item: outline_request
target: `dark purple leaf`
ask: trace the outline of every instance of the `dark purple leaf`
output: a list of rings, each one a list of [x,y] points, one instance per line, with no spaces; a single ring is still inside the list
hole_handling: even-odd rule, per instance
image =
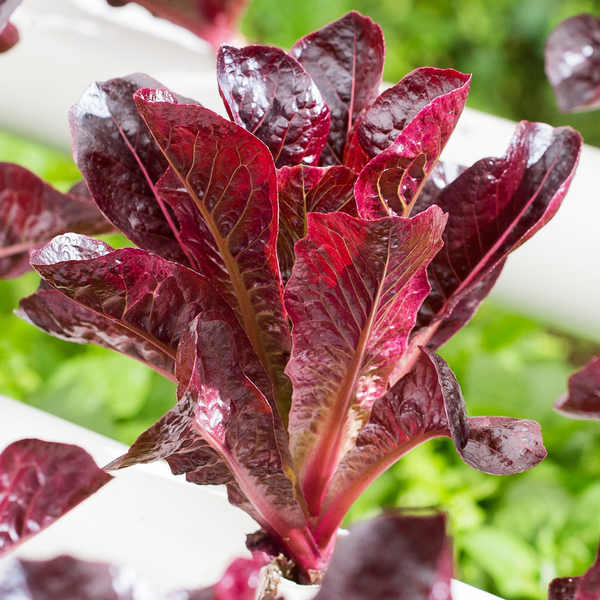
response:
[[[562,578],[555,578],[550,582],[548,592],[548,600],[574,600],[579,586],[580,577],[566,577]]]
[[[23,0],[0,0],[0,53],[4,52],[12,48],[19,40],[19,35],[17,29],[8,21],[11,15]]]
[[[278,405],[284,419],[289,409],[289,382],[283,373],[290,351],[289,328],[282,300],[282,285],[277,258],[277,180],[272,156],[261,141],[241,127],[202,107],[176,104],[176,99],[163,91],[139,90],[134,97],[139,110],[190,197],[187,201],[181,189],[175,190],[181,209],[191,215],[195,204],[197,218],[186,221],[186,243],[200,268],[234,309],[262,364],[273,382]]]
[[[358,115],[377,98],[382,78],[384,58],[384,42],[381,28],[370,19],[354,11],[352,11],[321,29],[302,38],[291,48],[290,54],[300,62],[315,82],[331,112],[331,125],[328,141],[321,157],[321,165],[342,164],[347,137]]]
[[[449,111],[457,114],[447,116],[454,121],[459,118],[467,98],[471,77],[451,69],[439,69],[428,67],[423,67],[415,70],[404,77],[399,83],[383,92],[370,107],[358,124],[352,139],[352,145],[360,144],[360,151],[357,156],[363,156],[364,162],[356,161],[352,168],[359,172],[368,161],[392,145],[408,124],[425,108],[433,103],[436,99],[444,96],[453,98],[452,102],[444,102]],[[437,103],[443,102],[437,99]]]
[[[92,84],[86,91],[79,102],[72,107],[69,118],[73,140],[74,158],[86,181],[93,198],[106,217],[136,245],[170,260],[194,267],[194,263],[180,244],[178,237],[179,225],[173,214],[157,195],[155,185],[168,168],[168,163],[137,110],[133,98],[134,91],[143,87],[162,87],[160,83],[143,74],[134,74],[129,76]],[[180,101],[193,102],[184,98],[176,96]]]
[[[365,218],[371,219],[389,215],[409,216],[420,192],[460,118],[469,92],[470,77],[451,70],[423,68],[410,74],[394,87],[384,92],[367,112],[357,129],[355,136],[370,160],[360,173],[356,186],[356,194],[359,213]],[[415,99],[414,113],[411,103]]]
[[[569,578],[559,578],[555,579],[550,583],[548,596],[548,600],[598,600],[600,597],[600,555],[598,552],[594,563],[582,576]]]
[[[592,15],[584,14],[568,19],[557,26],[548,37],[545,49],[545,70],[554,92],[560,111],[571,112],[585,110],[592,110],[600,106],[600,21]]]
[[[91,343],[122,353],[147,365],[165,377],[175,381],[174,371],[175,367],[173,356],[135,332],[104,316],[86,308],[55,290],[39,290],[34,294],[19,301],[19,310],[14,312],[19,317],[49,334],[64,340],[81,344]]]
[[[32,439],[16,441],[6,448],[0,455],[0,556],[8,553],[21,543],[53,523],[112,479],[112,477],[97,467],[90,455],[80,447]]]
[[[319,545],[325,542],[336,530],[352,504],[371,482],[416,446],[435,437],[451,437],[458,453],[467,464],[483,472],[498,475],[518,473],[537,465],[546,455],[541,439],[539,424],[532,421],[495,417],[475,417],[467,419],[465,404],[458,382],[445,361],[430,350],[421,348],[415,367],[373,405],[369,422],[359,433],[354,447],[343,459],[329,486],[315,536]]]
[[[49,561],[33,561],[21,559],[13,559],[5,564],[0,581],[0,597],[4,599],[35,600],[158,600],[159,596],[147,581],[134,574],[130,568],[107,564],[83,561],[69,556],[60,556]],[[254,600],[260,581],[260,570],[265,562],[254,559],[237,559],[228,568],[220,581],[208,588],[190,591],[177,591],[159,597],[163,600]]]
[[[375,519],[352,527],[348,536],[339,540],[316,600],[451,600],[450,589],[452,573],[452,544],[446,533],[446,520],[443,514],[423,516],[388,513]]]
[[[512,252],[549,221],[558,209],[569,187],[575,171],[582,145],[581,134],[567,127],[555,129],[546,124],[521,122],[506,155],[501,158],[482,159],[431,198],[433,202],[450,215],[443,236],[444,246],[431,263],[427,271],[432,290],[420,310],[417,325],[411,337],[410,350],[396,372],[398,378],[408,371],[418,353],[417,346],[428,344],[436,329],[460,301],[467,296]]]
[[[554,406],[555,410],[567,416],[574,418],[600,420],[600,355],[590,360],[584,367],[569,378],[569,389],[568,393],[560,397],[556,402]]]
[[[301,65],[281,49],[271,46],[251,45],[240,49],[230,46],[222,45],[217,56],[217,74],[220,92],[229,115],[232,120],[255,135],[266,144],[273,156],[277,167],[290,166],[302,163],[312,165],[317,165],[329,133],[330,115],[317,87]]]
[[[242,15],[249,0],[132,0],[142,6],[158,17],[166,19],[193,32],[193,33],[206,40],[217,50],[222,43],[231,41],[238,36],[237,24]],[[107,0],[111,6],[123,6],[131,0]]]
[[[180,345],[177,362],[177,377],[180,382],[177,405],[141,436],[124,456],[110,464],[107,468],[118,468],[165,458],[171,465],[173,470],[181,474],[187,465],[192,468],[192,480],[197,483],[228,483],[230,500],[248,512],[292,554],[301,568],[314,565],[319,556],[308,532],[302,511],[294,496],[294,485],[284,471],[284,460],[272,410],[266,399],[243,373],[239,365],[231,329],[225,322],[196,319],[187,329]],[[188,461],[187,452],[203,449],[206,461],[204,465],[197,460]],[[205,465],[210,471],[201,473]]]
[[[406,348],[407,339],[419,307],[429,288],[425,272],[426,266],[440,247],[439,240],[447,218],[438,210],[424,212],[412,219],[390,217],[374,221],[362,221],[342,213],[323,215],[314,213],[308,214],[308,235],[296,244],[296,263],[286,290],[286,305],[292,322],[293,352],[286,371],[293,383],[294,393],[289,428],[291,451],[311,514],[318,514],[325,488],[343,455],[352,447],[356,433],[366,422],[372,404],[388,387],[389,377]]]
[[[358,217],[354,193],[354,186],[357,176],[353,171],[343,165],[327,168],[300,166],[286,167],[278,170],[279,206],[279,224],[278,251],[279,263],[284,283],[289,280],[295,259],[294,244],[307,233],[307,213],[312,212],[324,213],[343,212]]]
[[[90,327],[101,327],[105,318],[114,325],[109,329],[102,329],[98,336],[111,336],[111,344],[119,344],[123,328],[129,332],[123,343],[127,349],[129,343],[137,344],[140,337],[146,342],[138,350],[147,353],[154,352],[157,359],[174,359],[183,330],[200,313],[225,320],[234,330],[244,370],[267,394],[271,393],[271,385],[233,311],[206,278],[183,266],[142,250],[130,248],[115,250],[99,240],[71,234],[58,237],[32,256],[32,264],[42,277],[57,290],[83,307],[96,313],[102,318],[90,320]],[[68,328],[64,335],[68,337],[73,324],[66,319],[47,326],[57,330],[64,325]],[[85,312],[80,318],[86,319]]]
[[[111,231],[112,227],[105,219],[95,205],[77,194],[81,191],[79,187],[74,188],[74,193],[62,194],[23,167],[7,163],[0,163],[0,278],[16,277],[30,268],[29,261],[30,253],[43,245],[59,234],[69,231],[87,234],[93,234]]]

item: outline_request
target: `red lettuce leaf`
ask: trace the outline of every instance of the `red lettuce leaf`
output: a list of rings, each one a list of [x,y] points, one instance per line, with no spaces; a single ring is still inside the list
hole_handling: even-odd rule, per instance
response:
[[[180,473],[187,467],[191,468],[191,480],[197,483],[228,483],[230,502],[243,508],[295,558],[301,568],[307,563],[311,567],[320,559],[307,529],[303,513],[294,495],[294,484],[284,470],[286,449],[276,431],[276,421],[269,403],[241,370],[235,350],[235,341],[230,327],[222,321],[204,321],[199,318],[186,329],[177,358],[177,376],[180,383],[178,404],[140,437],[125,455],[110,464],[107,468],[120,468],[143,462],[149,462],[164,458],[170,463],[174,471]],[[204,452],[205,462],[189,460],[186,455],[190,449],[194,451],[194,458],[199,459],[198,448]],[[317,562],[317,568],[324,566]]]
[[[548,594],[548,600],[598,600],[600,597],[600,548],[594,563],[582,576],[574,577],[556,578],[550,582]]]
[[[0,454],[0,556],[5,555],[21,543],[53,523],[112,479],[112,477],[97,467],[90,455],[80,447],[32,439],[25,439],[13,443]]]
[[[232,120],[252,133],[266,144],[273,156],[277,167],[290,166],[302,163],[317,165],[329,133],[330,115],[318,89],[300,63],[277,47],[253,45],[239,49],[231,46],[222,45],[217,56],[217,74],[219,89],[229,115]]]
[[[159,596],[148,582],[134,574],[130,568],[114,565],[84,561],[68,556],[61,556],[47,561],[33,561],[21,559],[12,559],[4,565],[0,577],[0,597],[24,600],[158,600]],[[237,559],[228,568],[220,581],[209,588],[172,592],[159,597],[163,600],[254,600],[260,579],[260,571],[264,562],[256,559]]]
[[[17,30],[12,23],[9,22],[9,18],[14,11],[20,4],[23,0],[0,0],[0,54],[12,48],[19,40],[19,35]]]
[[[362,217],[371,219],[390,215],[409,216],[420,192],[456,126],[466,102],[470,85],[470,77],[451,70],[423,68],[410,74],[396,86],[384,92],[367,112],[356,131],[355,137],[369,157],[374,156],[360,173],[356,186],[358,210]],[[422,108],[406,125],[406,118],[412,116],[407,105],[416,96],[416,108]],[[401,106],[396,115],[391,107]]]
[[[187,254],[186,248],[179,243],[179,226],[170,209],[166,207],[156,192],[155,186],[168,167],[168,163],[137,110],[133,98],[134,91],[143,87],[161,87],[160,83],[144,74],[134,74],[126,77],[93,83],[85,92],[79,102],[72,107],[69,117],[73,142],[73,152],[75,161],[83,175],[94,200],[106,217],[137,246],[171,260],[193,267],[194,263]],[[193,102],[179,96],[182,101]]]
[[[191,31],[198,36],[206,40],[217,50],[222,43],[230,41],[238,36],[237,25],[249,0],[132,0],[136,3],[144,7],[154,15],[168,20]],[[111,6],[124,6],[129,0],[107,0]]]
[[[137,343],[140,337],[144,340],[143,351],[150,352],[154,348],[157,356],[175,358],[179,340],[186,326],[200,313],[225,320],[234,330],[244,370],[267,394],[271,394],[271,385],[234,313],[214,287],[205,277],[183,266],[142,250],[130,248],[115,250],[99,240],[71,234],[58,237],[32,256],[32,265],[47,282],[60,292],[83,307],[96,313],[103,318],[91,320],[89,325],[101,327],[105,318],[117,327],[113,329],[102,329],[98,335],[120,334],[123,328],[129,333],[123,343]],[[63,326],[73,327],[69,320],[56,323],[57,329]],[[112,339],[111,343],[120,343],[118,339]]]
[[[555,402],[554,407],[558,412],[572,418],[589,419],[600,420],[600,355],[590,360],[584,367],[569,378],[569,388],[568,393],[562,396]]]
[[[399,365],[396,374],[398,378],[410,369],[418,352],[418,345],[427,345],[437,329],[462,299],[468,296],[479,284],[489,278],[480,288],[479,301],[483,299],[483,294],[490,286],[491,273],[504,259],[550,220],[558,209],[569,187],[575,171],[582,145],[581,135],[568,127],[554,129],[546,124],[521,122],[506,155],[501,158],[483,159],[467,169],[443,189],[431,197],[433,203],[449,214],[448,223],[443,235],[444,247],[429,265],[428,274],[432,289],[420,310],[417,324],[411,338],[411,349]],[[424,204],[417,203],[421,210]]]
[[[111,231],[112,227],[89,199],[81,195],[82,188],[77,186],[67,194],[61,193],[21,166],[7,163],[0,163],[0,278],[15,277],[30,269],[29,261],[30,253],[51,240],[54,236],[69,231],[86,234],[95,234]]]
[[[19,301],[19,309],[14,313],[27,322],[60,339],[81,344],[90,343],[122,353],[143,363],[174,382],[175,365],[173,356],[139,334],[100,314],[88,309],[53,289],[40,289],[34,294]]]
[[[417,445],[436,437],[451,437],[458,453],[467,464],[483,472],[498,475],[518,473],[537,465],[546,455],[541,438],[539,425],[532,421],[495,417],[475,417],[467,419],[465,404],[458,382],[445,361],[430,350],[422,348],[414,368],[373,405],[369,422],[359,433],[354,447],[343,459],[329,487],[315,536],[319,544],[325,543],[336,530],[352,504],[370,483]]]
[[[469,90],[471,77],[451,69],[439,69],[428,67],[423,67],[415,70],[404,77],[399,83],[383,92],[368,109],[358,124],[349,144],[348,151],[355,153],[354,165],[346,161],[358,173],[368,161],[392,145],[403,130],[419,113],[437,98],[450,95],[455,96],[455,106],[450,105],[449,108],[458,112],[453,118],[457,119],[461,114]],[[359,152],[350,148],[358,144],[360,148]],[[363,157],[362,161],[357,161],[357,157]]]
[[[600,21],[592,15],[582,14],[566,20],[557,26],[548,37],[545,49],[545,72],[552,86],[560,111],[569,112],[596,109],[600,104]]]
[[[352,170],[342,165],[326,168],[303,166],[299,165],[294,167],[284,167],[278,170],[279,224],[278,251],[279,263],[284,283],[289,280],[295,259],[294,244],[307,233],[307,213],[312,212],[324,213],[345,212],[357,218],[357,209],[354,197],[354,186],[357,176]]]
[[[426,516],[404,515],[390,512],[372,520],[352,527],[348,536],[339,540],[316,600],[371,600],[389,598],[397,600],[451,600],[450,587],[453,568],[451,542],[446,533],[446,518],[442,514]]]
[[[374,221],[362,221],[342,213],[323,215],[314,213],[308,214],[308,235],[296,244],[296,263],[286,290],[286,306],[292,322],[293,352],[286,371],[293,383],[294,392],[289,428],[291,451],[311,514],[318,514],[325,488],[342,457],[353,445],[356,434],[366,421],[373,402],[386,391],[391,373],[403,353],[419,307],[429,288],[426,278],[426,266],[438,250],[446,218],[439,210],[429,210],[412,219],[389,217]]]
[[[342,164],[346,142],[349,133],[357,116],[377,98],[382,79],[384,58],[384,42],[381,28],[370,19],[355,11],[352,11],[321,29],[302,38],[292,47],[289,53],[301,63],[318,87],[331,113],[331,126],[327,144],[321,156],[321,165]]]
[[[236,312],[263,366],[273,381],[277,403],[284,418],[289,408],[290,384],[283,373],[290,351],[289,328],[282,300],[282,285],[277,258],[277,243],[278,217],[276,173],[272,157],[263,143],[246,130],[199,106],[177,104],[176,99],[166,92],[139,89],[134,98],[141,114],[191,198],[187,201],[190,214],[193,201],[201,218],[185,224],[198,235],[198,248],[210,246],[210,261],[190,247],[202,273],[207,276]],[[185,199],[179,194],[181,203]]]

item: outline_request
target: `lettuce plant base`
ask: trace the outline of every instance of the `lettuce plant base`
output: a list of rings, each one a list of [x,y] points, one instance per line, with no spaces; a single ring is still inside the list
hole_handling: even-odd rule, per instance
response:
[[[209,585],[214,582],[233,559],[248,555],[245,545],[245,535],[258,527],[251,518],[228,503],[225,492],[219,488],[197,486],[173,477],[165,464],[156,463],[118,471],[113,481],[57,522],[18,549],[13,556],[36,560],[47,560],[61,554],[70,554],[82,559],[130,566],[163,591]],[[103,465],[124,452],[125,446],[110,439],[16,401],[0,396],[0,448],[24,437],[49,438],[49,431],[53,440],[82,446],[90,453],[98,464]],[[318,586],[300,586],[283,579],[279,585],[279,592],[287,600],[311,600],[318,590]],[[452,581],[453,600],[492,600],[496,597],[458,581]]]

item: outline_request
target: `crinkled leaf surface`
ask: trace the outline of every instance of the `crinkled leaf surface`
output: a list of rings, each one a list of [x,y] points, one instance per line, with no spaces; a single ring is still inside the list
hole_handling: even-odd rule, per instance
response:
[[[146,342],[139,351],[150,352],[153,347],[158,357],[167,356],[174,360],[182,331],[200,312],[227,321],[235,332],[242,363],[246,373],[269,393],[271,386],[256,356],[233,311],[205,277],[185,267],[139,249],[128,248],[117,250],[98,240],[72,234],[67,234],[56,238],[32,256],[32,265],[46,281],[61,293],[102,317],[89,323],[101,327],[104,319],[111,321],[117,328],[103,329],[99,335],[112,335],[113,331],[118,335],[123,328],[128,331],[125,346],[141,337]],[[111,343],[118,344],[121,340],[112,338]],[[66,327],[72,327],[72,322],[64,321]],[[55,322],[57,329],[63,325]]]
[[[83,344],[90,343],[119,352],[146,364],[159,373],[174,381],[175,364],[173,356],[141,335],[111,319],[84,307],[54,289],[40,289],[35,294],[20,300],[17,316],[55,337],[68,341]]]
[[[0,278],[14,277],[20,275],[30,268],[29,261],[30,252],[50,241],[55,236],[67,231],[88,234],[102,233],[112,230],[111,226],[92,202],[80,195],[81,187],[77,186],[69,194],[63,194],[44,182],[35,175],[23,167],[8,163],[0,163]]]
[[[446,520],[444,515],[419,516],[388,513],[369,521],[352,527],[348,536],[339,540],[331,562],[315,600],[381,600],[391,598],[401,600],[451,600],[450,587],[452,572],[452,553],[451,542],[446,533]]]
[[[312,165],[317,164],[329,133],[330,115],[319,90],[300,63],[277,47],[252,45],[241,48],[222,45],[217,56],[217,75],[220,93],[231,119],[255,135],[266,144],[272,154],[277,167],[290,166],[302,163]]]
[[[568,393],[557,400],[554,406],[555,410],[567,416],[576,418],[600,420],[600,356],[597,356],[588,362],[584,367],[569,378],[569,386]]]
[[[367,155],[374,156],[360,173],[356,186],[358,210],[362,217],[371,219],[388,215],[409,216],[413,205],[454,129],[465,105],[470,87],[470,77],[452,70],[423,68],[411,73],[396,86],[388,90],[378,98],[359,125],[356,132],[356,138]],[[411,100],[416,97],[415,113],[411,113]]]
[[[427,344],[439,323],[451,313],[454,307],[494,270],[508,255],[548,222],[558,209],[568,189],[576,168],[582,144],[581,135],[570,128],[553,128],[545,124],[520,122],[507,153],[503,158],[483,159],[465,171],[432,198],[433,203],[449,214],[448,223],[443,234],[444,246],[431,263],[428,272],[432,290],[419,312],[418,322],[412,337],[410,357],[416,356],[417,346]],[[406,364],[399,366],[399,372],[406,368]]]
[[[354,170],[358,171],[371,159],[392,145],[403,130],[417,114],[439,97],[451,95],[453,102],[444,102],[445,106],[451,111],[456,111],[455,119],[459,117],[466,101],[470,84],[470,76],[451,69],[439,69],[428,67],[423,67],[415,70],[404,77],[399,83],[383,92],[368,109],[356,127],[351,143],[360,145],[360,156],[366,156],[366,163],[353,165]],[[436,115],[440,117],[439,111]],[[447,120],[451,119],[449,114]]]
[[[290,349],[289,328],[282,301],[282,285],[277,259],[277,180],[272,156],[262,142],[243,128],[200,106],[176,104],[176,99],[169,94],[150,90],[139,90],[134,96],[139,110],[168,159],[173,170],[184,185],[202,219],[202,228],[198,221],[189,224],[195,235],[198,248],[209,247],[211,261],[200,258],[200,251],[194,254],[201,263],[200,268],[235,310],[262,364],[274,383],[275,395],[284,419],[289,407],[289,382],[283,373]]]
[[[552,31],[547,40],[545,48],[545,72],[552,86],[560,111],[567,112],[592,110],[600,106],[600,20],[589,14],[582,14],[563,21]]]
[[[289,428],[291,450],[311,513],[317,514],[325,487],[343,454],[349,450],[374,401],[385,392],[392,371],[405,350],[407,339],[419,307],[429,288],[424,269],[440,247],[440,237],[447,218],[437,209],[422,213],[415,218],[388,217],[375,221],[362,221],[342,213],[323,215],[312,213],[308,215],[308,235],[296,244],[296,263],[286,290],[286,306],[292,322],[293,350],[286,372],[292,380],[294,392]]]
[[[231,500],[252,515],[265,530],[277,537],[285,548],[292,548],[292,554],[301,560],[305,552],[316,556],[316,550],[310,546],[303,514],[294,496],[294,485],[284,471],[283,449],[276,433],[273,412],[267,400],[243,373],[239,365],[231,329],[225,322],[196,319],[186,330],[178,353],[177,374],[180,384],[178,392],[180,399],[177,405],[136,441],[127,454],[111,464],[109,468],[119,468],[133,464],[166,458],[179,474],[189,466],[195,483],[229,483]],[[199,448],[204,451],[205,465],[198,460],[188,461],[187,452]]]
[[[555,578],[549,585],[548,600],[598,600],[600,597],[600,556],[597,555],[595,562],[582,576],[576,577]]]
[[[90,455],[80,447],[32,439],[16,441],[6,448],[0,455],[0,556],[12,551],[19,544],[53,523],[108,482],[112,477],[97,467]]]
[[[317,542],[323,543],[334,533],[352,504],[372,481],[417,445],[436,437],[451,437],[458,453],[467,464],[483,472],[498,475],[518,473],[537,465],[546,455],[542,442],[539,425],[532,421],[499,417],[475,417],[467,419],[465,404],[458,382],[447,364],[440,356],[422,347],[418,360],[414,368],[373,405],[369,422],[359,433],[354,448],[345,455],[328,489],[316,535]]]
[[[166,171],[168,163],[137,110],[133,98],[134,91],[143,87],[162,87],[160,83],[144,74],[134,74],[129,76],[91,84],[78,103],[73,106],[69,115],[73,144],[74,158],[86,181],[92,196],[100,209],[112,223],[136,245],[171,260],[195,267],[178,240],[178,224],[172,213],[162,202],[155,189],[156,184]],[[192,102],[180,97],[181,101]]]
[[[278,254],[280,267],[284,283],[289,280],[295,259],[294,244],[307,233],[307,213],[312,212],[324,213],[343,212],[358,217],[354,193],[354,186],[357,176],[352,170],[342,165],[327,168],[313,167],[299,165],[294,167],[284,167],[278,170],[279,206],[279,223]]]
[[[237,24],[249,0],[132,0],[138,4],[146,8],[156,16],[166,19],[178,25],[186,28],[207,41],[217,50],[222,43],[230,41],[237,36]],[[130,0],[108,0],[109,4],[120,7]]]
[[[382,78],[384,58],[384,42],[381,28],[370,19],[353,10],[344,16],[321,29],[302,38],[292,47],[289,53],[301,63],[318,87],[331,113],[331,126],[327,144],[321,156],[321,165],[342,164],[347,137],[357,116],[377,98]]]

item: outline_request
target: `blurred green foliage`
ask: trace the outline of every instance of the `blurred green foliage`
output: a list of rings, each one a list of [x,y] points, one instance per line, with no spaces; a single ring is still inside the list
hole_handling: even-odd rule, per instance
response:
[[[299,38],[354,9],[370,17],[382,26],[386,43],[385,79],[394,83],[413,69],[425,65],[443,68],[451,68],[474,74],[467,106],[518,121],[523,119],[546,122],[556,126],[568,124],[581,131],[587,143],[600,146],[600,118],[596,112],[562,116],[558,111],[544,73],[543,52],[546,37],[557,24],[568,17],[584,12],[600,15],[600,6],[596,0],[329,0],[296,0],[292,2],[280,2],[276,0],[252,0],[241,28],[250,41],[278,45],[288,48]]]
[[[461,579],[506,598],[544,599],[550,578],[580,574],[591,564],[600,533],[600,430],[596,423],[571,421],[553,413],[552,402],[565,391],[568,374],[600,350],[596,345],[556,333],[525,317],[486,303],[472,322],[441,350],[461,382],[470,415],[503,415],[535,419],[541,423],[549,456],[537,469],[512,477],[491,477],[469,468],[459,459],[449,440],[434,440],[418,448],[375,482],[351,509],[347,523],[379,511],[381,506],[419,507],[435,506],[448,510]],[[600,12],[592,0],[347,0],[299,0],[283,3],[272,0],[253,0],[242,27],[249,40],[289,47],[296,39],[355,8],[383,25],[387,48],[385,79],[394,82],[419,65],[450,67],[474,74],[469,106],[513,119],[541,120],[557,125],[568,123],[582,131],[588,143],[600,145],[600,129],[597,114],[559,115],[543,72],[543,47],[546,34],[563,19],[581,12]],[[0,392],[127,443],[174,405],[174,385],[134,361],[103,349],[67,343],[43,334],[11,314],[19,299],[35,290],[39,278],[32,272],[16,280],[0,283]],[[0,160],[24,165],[64,191],[80,177],[70,157],[0,131]],[[118,248],[128,244],[123,237],[113,236],[106,240]]]

